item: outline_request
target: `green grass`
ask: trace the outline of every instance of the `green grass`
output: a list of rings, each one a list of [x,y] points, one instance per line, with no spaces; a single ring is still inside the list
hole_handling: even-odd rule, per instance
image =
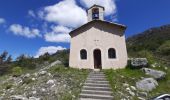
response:
[[[105,75],[106,73],[107,78],[109,81],[111,85],[113,92],[114,97],[116,100],[120,100],[122,98],[126,98],[129,94],[125,89],[127,88],[122,85],[125,83],[129,84],[131,86],[135,86],[137,81],[138,81],[142,78],[140,77],[150,77],[146,75],[145,74],[145,73],[140,70],[136,69],[132,69],[126,68],[125,69],[111,70],[113,69],[108,70],[104,70]],[[159,85],[158,87],[151,92],[148,93],[148,97],[146,97],[146,99],[156,96],[160,94],[166,93],[170,93],[170,69],[166,70],[162,68],[156,68],[154,69],[158,69],[166,72],[167,74],[165,79],[161,80],[158,81]],[[131,98],[134,99],[132,100],[136,100],[138,98],[135,96]],[[132,91],[136,93],[140,91],[141,90],[136,90],[138,91]]]
[[[166,71],[165,69],[161,67],[158,67],[154,69],[156,69],[161,70],[167,73],[166,77],[165,78],[165,79],[157,81],[159,82],[159,86],[154,90],[151,92],[150,92],[149,96],[151,97],[157,95],[163,94],[166,93],[170,93],[170,69],[169,67]]]
[[[123,84],[126,83],[130,85],[131,86],[135,86],[135,81],[139,80],[140,78],[145,76],[145,75],[142,71],[138,70],[134,70],[127,68],[125,69],[121,69],[115,70],[109,69],[111,70],[104,70],[105,75],[106,73],[107,78],[109,81],[111,85],[113,92],[114,97],[116,100],[120,100],[122,98],[126,98],[129,94],[126,90],[125,92],[126,87],[123,87]]]

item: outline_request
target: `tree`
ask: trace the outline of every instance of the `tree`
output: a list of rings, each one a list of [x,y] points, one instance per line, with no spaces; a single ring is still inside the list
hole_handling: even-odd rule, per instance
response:
[[[9,52],[5,51],[0,55],[0,64],[3,64],[5,61],[8,55],[8,53]]]
[[[9,55],[6,61],[6,63],[11,63],[12,61],[12,57],[13,56]]]

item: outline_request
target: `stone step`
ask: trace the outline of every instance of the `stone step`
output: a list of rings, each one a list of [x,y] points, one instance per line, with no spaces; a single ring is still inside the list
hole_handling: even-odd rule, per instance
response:
[[[85,83],[84,86],[92,86],[105,87],[109,87],[109,85],[107,84],[95,83]]]
[[[109,82],[107,81],[102,81],[104,80],[100,81],[88,80],[87,79],[86,83],[98,83],[105,84],[109,84]]]
[[[88,86],[83,86],[83,90],[99,90],[106,91],[110,91],[113,90],[109,87],[102,87],[92,86],[94,87]]]
[[[87,94],[97,94],[108,95],[112,95],[112,92],[110,91],[105,91],[97,90],[99,91],[93,90],[82,90],[81,94],[82,93]]]
[[[92,73],[88,75],[103,75],[104,77],[104,74],[102,73],[94,73],[92,74]]]
[[[86,79],[101,79],[106,80],[106,78],[96,77],[89,77]]]
[[[105,74],[102,72],[91,72],[86,80],[86,82],[85,82],[80,95],[79,94],[80,98],[79,100],[113,100],[112,92],[112,88],[111,90],[109,83],[106,79]]]
[[[102,75],[98,76],[93,75],[89,75],[88,77],[92,77],[99,78],[106,78],[106,77]]]
[[[104,78],[87,78],[87,81],[108,81]]]
[[[90,99],[91,97],[91,100],[96,99],[100,99],[109,100],[113,100],[113,96],[106,95],[102,95],[88,94],[80,94],[80,98],[89,98]]]
[[[78,100],[107,100],[105,99],[99,99],[87,98],[81,98]],[[108,100],[109,100],[109,99],[108,98]]]

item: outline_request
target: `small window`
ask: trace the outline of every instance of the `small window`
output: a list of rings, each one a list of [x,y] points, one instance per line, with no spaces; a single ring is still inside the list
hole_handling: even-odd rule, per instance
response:
[[[80,52],[80,58],[83,60],[87,59],[87,51],[84,49],[83,48]]]
[[[99,19],[99,8],[94,8],[92,11],[92,19],[94,19],[92,20]]]
[[[108,51],[108,58],[113,59],[117,58],[116,57],[116,52],[114,48],[110,48]]]

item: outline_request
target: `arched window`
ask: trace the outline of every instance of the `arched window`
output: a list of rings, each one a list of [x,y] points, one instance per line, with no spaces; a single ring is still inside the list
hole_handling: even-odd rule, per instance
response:
[[[92,19],[94,19],[92,20],[99,19],[99,8],[94,8],[92,11]]]
[[[83,48],[80,52],[80,58],[83,60],[87,59],[87,51],[84,49]]]
[[[116,50],[114,48],[110,48],[108,51],[108,58],[113,59],[117,58],[116,57]]]

